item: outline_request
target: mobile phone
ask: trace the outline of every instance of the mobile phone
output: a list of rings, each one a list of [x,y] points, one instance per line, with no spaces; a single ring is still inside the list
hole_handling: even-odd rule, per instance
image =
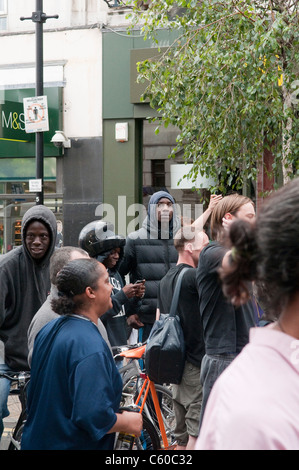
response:
[[[138,280],[133,284],[139,284],[144,282],[144,280]]]

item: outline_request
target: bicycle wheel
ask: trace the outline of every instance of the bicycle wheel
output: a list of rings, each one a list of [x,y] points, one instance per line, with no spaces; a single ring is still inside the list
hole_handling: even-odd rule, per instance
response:
[[[173,444],[174,438],[174,432],[176,421],[174,409],[173,404],[173,398],[171,389],[157,384],[156,389],[159,399],[162,416],[164,423],[169,442]]]
[[[135,438],[133,444],[132,450],[147,450],[147,451],[160,449],[160,439],[158,433],[153,425],[144,413],[142,413],[143,421],[143,428],[140,436]],[[129,411],[135,411],[137,410],[130,407],[124,407],[119,409],[120,411],[124,410]]]
[[[173,401],[171,389],[165,386],[155,384],[155,386],[160,406],[161,413],[169,445],[171,446],[175,441],[174,431],[176,423],[175,415],[173,407]],[[160,431],[157,418],[156,413],[152,399],[149,393],[146,401],[145,412],[152,422],[160,436]]]
[[[123,407],[129,406],[134,404],[134,398],[136,393],[139,374],[135,369],[131,369],[133,370],[127,372],[126,376],[123,377],[123,386],[120,406]]]
[[[21,450],[21,440],[26,419],[26,413],[27,412],[23,411],[22,412],[15,427],[11,440],[8,447],[8,450]]]
[[[21,440],[23,432],[24,425],[27,418],[27,388],[29,384],[29,380],[26,383],[21,385],[16,390],[12,389],[11,390],[9,398],[17,398],[18,404],[18,409],[20,410],[18,414],[18,418],[12,434],[12,436],[7,450],[21,450]],[[17,395],[14,394],[17,393]]]

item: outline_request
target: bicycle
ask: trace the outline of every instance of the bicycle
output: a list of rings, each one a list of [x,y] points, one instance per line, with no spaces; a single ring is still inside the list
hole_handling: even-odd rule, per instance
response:
[[[121,405],[128,409],[142,413],[144,430],[140,438],[134,440],[133,449],[154,450],[161,449],[168,450],[173,449],[176,444],[173,434],[173,428],[175,420],[172,404],[172,394],[170,389],[165,386],[157,384],[150,380],[146,373],[140,369],[138,362],[145,354],[146,344],[138,344],[134,346],[125,346],[120,348],[121,352],[117,355],[129,361],[126,365],[119,370],[123,377],[123,393]],[[141,440],[146,436],[145,443]]]
[[[21,446],[21,439],[25,422],[27,417],[26,404],[27,406],[27,386],[29,382],[30,378],[30,372],[28,371],[12,372],[14,371],[9,371],[0,373],[0,378],[5,378],[11,381],[9,397],[17,397],[16,403],[19,409],[17,422],[13,430],[8,448],[8,450],[20,450]]]

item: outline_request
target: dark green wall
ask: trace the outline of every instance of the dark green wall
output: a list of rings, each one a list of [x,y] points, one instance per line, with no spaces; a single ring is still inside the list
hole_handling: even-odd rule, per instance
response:
[[[117,221],[118,217],[118,196],[126,196],[127,206],[134,203],[142,203],[142,144],[143,120],[157,114],[147,103],[138,103],[137,97],[142,93],[142,87],[136,83],[136,68],[134,61],[142,60],[157,53],[157,45],[143,39],[139,31],[133,32],[130,36],[124,31],[107,32],[104,29],[103,34],[103,160],[103,202],[114,207]],[[129,142],[120,143],[115,141],[115,126],[116,122],[129,122]],[[166,31],[160,31],[160,47],[165,47],[173,42],[174,38],[173,33]]]
[[[110,219],[110,222],[115,222],[115,229],[125,235],[124,230],[123,218],[122,223],[118,223],[119,214],[122,218],[124,213],[131,204],[142,202],[142,120],[129,119],[125,120],[128,124],[128,142],[117,142],[115,139],[115,124],[124,120],[114,120],[110,119],[103,122],[103,133],[104,137],[103,144],[103,153],[105,156],[103,163],[103,191],[104,197],[103,202],[113,206],[115,213],[115,221]],[[119,204],[119,196],[125,196],[125,206]],[[132,219],[129,216],[128,221]]]

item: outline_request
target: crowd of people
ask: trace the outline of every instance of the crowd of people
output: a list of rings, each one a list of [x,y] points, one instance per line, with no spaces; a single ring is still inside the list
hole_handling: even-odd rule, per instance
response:
[[[5,343],[5,355],[0,364],[0,371],[15,370],[32,370],[28,393],[28,415],[22,439],[22,449],[113,449],[115,432],[122,432],[140,435],[142,428],[142,415],[132,412],[119,412],[122,383],[118,368],[122,365],[113,360],[112,347],[134,342],[147,340],[153,325],[160,314],[168,313],[179,273],[185,268],[177,311],[183,329],[186,353],[184,373],[180,383],[172,386],[176,428],[177,450],[212,449],[299,449],[298,400],[296,390],[298,379],[298,343],[299,261],[297,209],[299,205],[299,178],[269,196],[256,217],[253,201],[241,194],[212,195],[207,209],[197,220],[185,222],[178,216],[174,199],[165,190],[154,193],[149,202],[147,216],[139,230],[128,235],[127,239],[115,233],[113,225],[102,220],[92,221],[83,228],[76,247],[63,246],[55,249],[57,226],[54,214],[44,206],[38,205],[28,210],[22,220],[22,245],[0,258],[0,339]],[[8,415],[7,402],[10,384],[7,379],[0,378],[0,438],[3,431],[3,419]],[[269,320],[260,319],[264,311]]]

